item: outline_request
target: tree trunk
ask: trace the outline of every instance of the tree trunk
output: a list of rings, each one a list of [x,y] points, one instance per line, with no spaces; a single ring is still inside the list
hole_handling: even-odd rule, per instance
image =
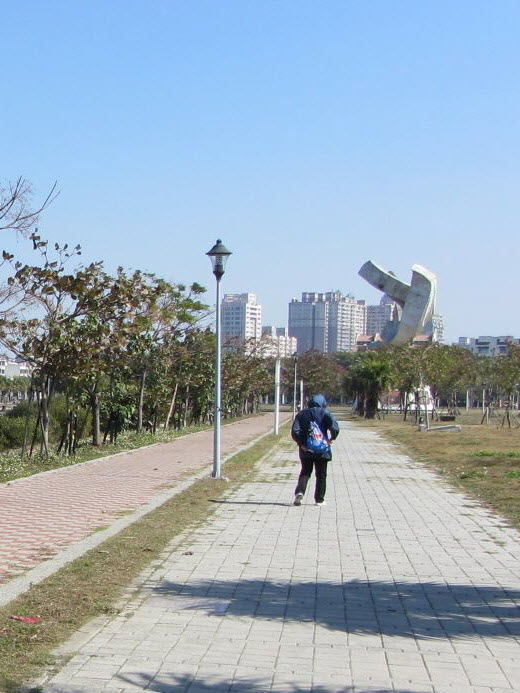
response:
[[[145,391],[146,377],[147,373],[146,368],[144,365],[141,375],[140,382],[139,395],[138,408],[137,429],[137,433],[140,434],[143,428],[143,412]]]
[[[50,382],[48,378],[42,387],[40,403],[40,421],[42,433],[42,444],[41,449],[47,458],[49,455],[49,425],[50,421],[49,412],[49,404],[52,390]]]
[[[29,457],[32,458],[34,447],[37,441],[38,431],[40,428],[41,409],[40,406],[40,394],[37,390],[36,394],[38,405],[37,418],[33,433],[29,453]]]
[[[67,451],[67,445],[70,433],[70,416],[67,416],[67,422],[58,446],[56,452],[57,454],[61,454],[60,453],[63,448],[66,454]]]
[[[77,414],[71,412],[70,433],[69,441],[68,446],[68,455],[71,456],[75,453],[78,423],[78,419]]]
[[[90,394],[90,401],[92,416],[92,445],[98,447],[101,445],[100,406],[99,398],[97,390],[97,382]]]
[[[31,385],[29,391],[29,397],[26,412],[23,441],[21,453],[21,458],[24,458],[28,440],[28,432],[30,413],[31,406],[33,399],[34,394],[33,385],[33,381],[31,378]]]
[[[186,388],[185,400],[184,407],[184,411],[182,427],[186,429],[187,423],[187,418],[189,402],[189,385],[187,385]]]
[[[365,409],[364,418],[371,419],[375,418],[378,408],[378,393],[369,392],[366,397]]]
[[[164,430],[166,431],[170,428],[169,427],[170,420],[174,410],[178,388],[178,381],[177,381],[173,392],[168,412],[164,426]]]
[[[159,406],[157,401],[155,401],[153,408],[153,416],[152,431],[153,435],[155,435],[157,431],[157,426],[158,412]]]

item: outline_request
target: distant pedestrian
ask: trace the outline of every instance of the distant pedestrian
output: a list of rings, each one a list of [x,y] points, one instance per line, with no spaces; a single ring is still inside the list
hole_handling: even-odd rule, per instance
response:
[[[307,487],[308,482],[314,468],[316,479],[314,497],[315,505],[323,505],[326,491],[327,463],[332,459],[331,444],[337,437],[339,433],[339,426],[335,418],[327,409],[327,403],[323,394],[312,395],[308,402],[308,408],[300,411],[296,416],[293,423],[291,433],[293,440],[298,444],[301,469],[295,492],[294,505],[300,506]]]

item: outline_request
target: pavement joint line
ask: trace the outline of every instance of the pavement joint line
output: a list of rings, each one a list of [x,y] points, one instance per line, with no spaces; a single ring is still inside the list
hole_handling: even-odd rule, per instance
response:
[[[175,487],[156,496],[148,503],[134,512],[118,519],[105,529],[94,533],[82,540],[70,546],[51,558],[41,563],[25,573],[0,586],[0,607],[4,606],[20,596],[33,586],[42,582],[65,566],[119,533],[191,486],[198,481],[207,478],[212,478],[206,469],[175,485]],[[243,446],[238,450],[223,458],[221,463],[224,465],[237,455],[251,448],[273,432],[269,430]],[[134,451],[133,450],[83,462],[77,466],[91,464]],[[140,450],[161,445],[161,442],[135,449]],[[38,474],[51,474],[64,468],[53,470],[47,470]],[[197,432],[189,435],[196,435],[201,432]],[[72,469],[77,465],[71,465]]]

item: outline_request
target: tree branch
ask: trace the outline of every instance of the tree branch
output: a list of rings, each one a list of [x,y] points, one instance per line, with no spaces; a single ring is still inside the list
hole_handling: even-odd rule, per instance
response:
[[[18,232],[24,235],[28,233],[33,226],[37,223],[39,216],[44,209],[54,201],[59,194],[57,187],[57,181],[55,181],[46,197],[40,205],[36,208],[32,208],[31,204],[32,194],[32,189],[30,183],[20,175],[14,183],[10,182],[5,186],[0,185],[0,231],[10,229]]]

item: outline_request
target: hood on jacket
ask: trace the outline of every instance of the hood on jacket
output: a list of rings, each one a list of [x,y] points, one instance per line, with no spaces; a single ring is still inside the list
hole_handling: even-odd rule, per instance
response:
[[[324,408],[328,405],[327,404],[325,397],[321,394],[314,394],[309,398],[308,402],[308,406],[309,408],[316,407]]]

